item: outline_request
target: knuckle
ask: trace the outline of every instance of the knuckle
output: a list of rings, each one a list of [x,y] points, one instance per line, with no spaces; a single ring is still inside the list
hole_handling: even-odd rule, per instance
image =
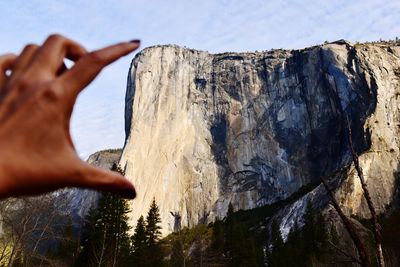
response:
[[[55,33],[56,34],[52,34],[48,37],[47,41],[60,41],[65,39],[65,37],[59,34]]]
[[[44,89],[43,90],[41,96],[44,99],[53,102],[57,101],[62,98],[60,91],[55,89],[56,88],[48,87]]]
[[[6,54],[0,55],[0,68],[3,70],[9,66],[3,66],[3,64],[10,65],[11,62],[12,64],[17,57],[18,56],[12,53],[8,53]]]
[[[39,48],[39,46],[35,44],[31,43],[27,45],[26,44],[25,49],[28,50],[35,49]]]
[[[16,56],[16,54],[12,53],[8,53],[0,55],[0,60],[5,60],[9,58],[15,58]]]
[[[27,49],[37,48],[40,47],[36,44],[28,44],[24,47]]]

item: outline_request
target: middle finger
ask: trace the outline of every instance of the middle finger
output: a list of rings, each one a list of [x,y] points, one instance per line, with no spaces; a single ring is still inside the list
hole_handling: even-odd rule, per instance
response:
[[[27,44],[29,45],[25,46],[21,53],[16,60],[12,69],[11,75],[10,76],[10,80],[14,79],[20,75],[26,70],[30,63],[31,63],[32,59],[39,48],[39,46],[35,44]]]

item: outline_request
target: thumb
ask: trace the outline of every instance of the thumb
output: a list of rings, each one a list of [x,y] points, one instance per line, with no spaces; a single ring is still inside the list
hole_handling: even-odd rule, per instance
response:
[[[134,199],[136,196],[136,192],[135,188],[131,182],[129,181],[122,175],[117,172],[112,171],[104,170],[97,168],[85,163],[84,175],[84,179],[82,179],[82,183],[78,187],[82,187],[108,192],[119,195],[124,198],[130,199]]]

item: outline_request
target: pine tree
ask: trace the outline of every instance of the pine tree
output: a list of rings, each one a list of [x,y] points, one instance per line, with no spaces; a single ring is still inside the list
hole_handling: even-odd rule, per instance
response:
[[[233,206],[230,202],[229,204],[227,214],[225,218],[225,234],[224,232],[225,239],[224,250],[225,254],[230,261],[232,261],[232,255],[234,248],[233,248],[235,241],[235,237],[233,234],[236,224],[236,218],[234,213]]]
[[[218,252],[222,252],[224,247],[224,231],[222,222],[217,218],[213,224],[212,231],[212,245],[211,245],[214,250]]]
[[[265,244],[264,261],[264,266],[270,266],[268,265],[271,260],[272,250],[271,252],[270,245],[269,240],[270,240],[269,236],[270,236],[268,231],[266,231],[265,238]]]
[[[102,195],[98,202],[98,207],[93,206],[85,219],[86,221],[83,234],[83,248],[79,256],[76,266],[123,266],[129,261],[130,245],[130,241],[128,233],[129,230],[127,213],[129,212],[128,203],[123,199],[118,196],[106,193]],[[121,169],[114,164],[112,170],[123,173]]]
[[[131,246],[130,237],[128,233],[130,229],[128,222],[128,215],[127,215],[130,211],[129,206],[127,200],[115,195],[110,195],[109,193],[111,203],[110,208],[111,209],[110,224],[112,226],[111,233],[111,245],[113,248],[112,256],[113,266],[120,266],[124,265],[129,261],[131,250]],[[125,175],[122,169],[114,163],[111,169],[113,171],[119,172],[120,174]]]
[[[161,246],[159,243],[161,236],[161,226],[158,225],[161,223],[160,213],[159,215],[159,210],[154,197],[149,210],[146,219],[146,227],[147,251],[147,257],[148,263],[147,261],[148,266],[161,266],[163,257],[162,252]]]
[[[329,234],[328,232],[326,223],[321,211],[320,211],[316,214],[315,223],[315,238],[316,250],[315,252],[317,256],[317,258],[323,258],[323,257],[328,251],[328,244]]]
[[[283,261],[285,260],[284,253],[284,243],[281,234],[279,225],[276,219],[274,219],[272,223],[271,230],[271,239],[272,251],[271,258],[269,266],[277,266],[281,267],[282,266],[286,266],[285,262]]]
[[[208,264],[211,266],[226,266],[226,260],[223,254],[224,248],[225,237],[224,236],[224,226],[222,221],[217,218],[216,218],[215,222],[212,224],[212,228],[211,245],[208,247],[206,252],[207,256]]]
[[[253,238],[245,238],[244,228],[237,219],[235,214],[233,208],[232,204],[230,202],[228,209],[227,215],[225,221],[225,235],[226,239],[225,248],[226,255],[228,255],[229,266],[247,266],[249,267],[257,265],[256,257],[255,242]]]
[[[184,249],[181,238],[178,237],[180,236],[176,236],[174,239],[172,248],[171,261],[171,265],[175,267],[175,266],[178,267],[185,266],[185,258]]]
[[[161,230],[160,232],[161,227],[158,225],[162,222],[161,221],[159,213],[159,209],[155,201],[154,197],[153,200],[151,204],[150,209],[146,218],[146,233],[148,245],[151,246],[155,245],[159,240],[161,236]]]
[[[97,242],[102,243],[104,242],[98,222],[100,216],[97,209],[94,204],[89,210],[85,218],[85,224],[83,228],[82,239],[81,237],[82,243],[82,249],[79,254],[77,261],[75,262],[75,266],[79,267],[80,266],[93,266],[94,264],[91,259],[93,258],[92,254],[97,250]]]
[[[309,255],[315,251],[316,249],[315,237],[316,215],[314,210],[312,204],[311,200],[308,200],[306,208],[306,210],[303,216],[304,224],[302,231],[302,238],[304,241],[304,253],[305,255]]]
[[[69,219],[65,227],[64,228],[61,240],[56,255],[55,253],[55,258],[63,262],[68,266],[73,266],[75,262],[77,256],[78,248],[77,238],[76,237],[73,233],[73,225],[71,219]]]
[[[134,234],[132,237],[133,251],[133,258],[134,266],[141,267],[146,266],[146,256],[147,244],[146,231],[144,218],[142,215],[138,220],[136,226]]]
[[[257,262],[257,256],[256,249],[255,240],[252,236],[247,238],[243,238],[244,242],[244,243],[240,244],[242,245],[242,250],[240,251],[240,255],[242,264],[241,266],[255,267],[258,265]],[[241,225],[242,231],[243,233],[243,228]]]
[[[284,246],[284,250],[285,250],[284,254],[287,255],[291,255],[288,257],[286,257],[286,265],[289,266],[306,266],[302,263],[304,263],[305,259],[304,260],[303,249],[304,248],[303,241],[301,235],[301,231],[298,225],[297,221],[295,221],[295,223],[288,235],[287,241]]]

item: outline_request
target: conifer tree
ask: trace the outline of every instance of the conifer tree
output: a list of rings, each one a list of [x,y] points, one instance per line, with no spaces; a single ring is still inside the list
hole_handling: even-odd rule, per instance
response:
[[[309,200],[307,203],[306,210],[303,216],[304,225],[302,231],[302,251],[301,256],[304,263],[309,263],[312,258],[317,259],[321,261],[325,258],[328,252],[328,242],[329,236],[325,220],[323,216],[321,211],[317,212],[313,209],[312,202]]]
[[[270,236],[268,231],[266,231],[265,240],[265,244],[264,261],[264,266],[268,266],[268,265],[271,260],[271,256],[272,252],[270,248],[270,245],[269,240],[270,240],[269,236]]]
[[[145,266],[146,264],[146,259],[147,241],[145,223],[144,218],[142,215],[138,220],[136,226],[134,234],[132,237],[133,260],[134,266],[141,267]]]
[[[83,266],[88,266],[95,265],[91,263],[92,254],[96,250],[95,246],[96,242],[104,242],[102,237],[100,228],[97,222],[99,219],[99,214],[96,207],[93,205],[89,210],[85,218],[85,224],[83,228],[82,239],[81,237],[82,243],[82,249],[79,254],[78,258],[75,264],[76,267]]]
[[[102,195],[98,202],[98,207],[93,206],[85,219],[85,223],[82,241],[83,248],[76,263],[76,266],[123,266],[129,261],[130,245],[130,240],[128,235],[129,227],[127,222],[128,220],[127,214],[129,210],[126,200],[114,195],[106,193]],[[123,173],[121,169],[114,164],[112,170]]]
[[[212,235],[212,245],[211,245],[214,250],[218,252],[222,252],[224,247],[224,231],[222,221],[220,221],[217,217],[215,221],[213,224],[212,230],[213,228]]]
[[[181,238],[180,239],[177,235],[174,239],[172,248],[171,261],[171,265],[173,266],[182,267],[180,266],[185,266],[185,258],[184,249]]]
[[[285,244],[285,255],[289,255],[291,256],[286,258],[288,267],[289,266],[293,266],[295,265],[299,266],[303,266],[304,258],[302,249],[304,248],[301,236],[301,231],[298,225],[297,221],[295,221],[295,223],[293,227],[290,231],[288,235],[287,241]]]
[[[313,208],[311,200],[308,200],[305,212],[303,216],[304,225],[302,231],[302,238],[304,241],[304,253],[305,255],[309,255],[316,250],[315,237],[315,236],[316,214]]]
[[[243,227],[237,219],[233,209],[231,202],[229,205],[227,214],[225,222],[226,225],[225,232],[226,241],[225,246],[226,255],[228,255],[229,266],[247,266],[249,267],[257,265],[256,257],[255,242],[253,238],[246,238]]]
[[[277,220],[275,218],[272,223],[271,234],[271,242],[273,250],[281,249],[283,246],[283,240],[281,234],[279,225]]]
[[[69,219],[65,227],[64,228],[61,240],[56,255],[55,253],[55,258],[61,261],[67,265],[68,266],[73,266],[77,257],[78,249],[78,245],[76,236],[73,233],[73,225],[71,219]]]
[[[212,228],[211,245],[208,247],[207,252],[208,263],[212,266],[226,266],[226,260],[223,253],[224,251],[224,244],[225,240],[224,233],[224,225],[222,221],[217,218],[216,218],[215,222],[212,224]]]
[[[163,257],[162,252],[161,246],[159,243],[161,236],[161,225],[160,227],[161,220],[158,207],[154,197],[149,210],[146,219],[146,228],[147,250],[147,257],[148,263],[147,261],[148,266],[161,266]],[[151,252],[151,257],[150,255]]]
[[[225,218],[225,234],[224,232],[225,239],[224,250],[226,255],[230,258],[232,257],[232,252],[236,236],[233,235],[234,230],[236,226],[236,220],[233,208],[233,204],[229,203],[227,214]]]
[[[284,247],[284,243],[281,234],[279,225],[276,219],[274,219],[272,223],[271,230],[271,237],[272,253],[270,262],[269,266],[286,266],[285,261],[284,263],[285,258],[283,254]]]
[[[234,257],[235,251],[235,243],[238,243],[237,239],[238,237],[234,232],[237,223],[236,220],[233,208],[233,204],[229,203],[227,214],[225,218],[225,234],[224,232],[225,239],[224,250],[225,254],[227,257],[229,262],[232,263],[235,259],[235,255]]]
[[[146,218],[146,231],[147,241],[149,246],[153,246],[160,239],[161,235],[161,230],[160,232],[161,227],[158,225],[162,222],[161,221],[159,213],[159,209],[155,201],[154,197],[153,200],[151,204],[150,209]]]
[[[318,258],[319,255],[323,257],[328,251],[328,244],[329,234],[328,232],[326,223],[321,211],[317,211],[319,212],[316,214],[315,223],[315,238],[316,250],[315,252]]]
[[[257,256],[255,243],[255,239],[253,237],[249,237],[247,238],[243,238],[244,241],[245,242],[241,244],[242,248],[240,255],[241,259],[241,266],[255,267],[258,265],[257,262]],[[242,230],[240,231],[244,232],[243,228],[241,225]]]

